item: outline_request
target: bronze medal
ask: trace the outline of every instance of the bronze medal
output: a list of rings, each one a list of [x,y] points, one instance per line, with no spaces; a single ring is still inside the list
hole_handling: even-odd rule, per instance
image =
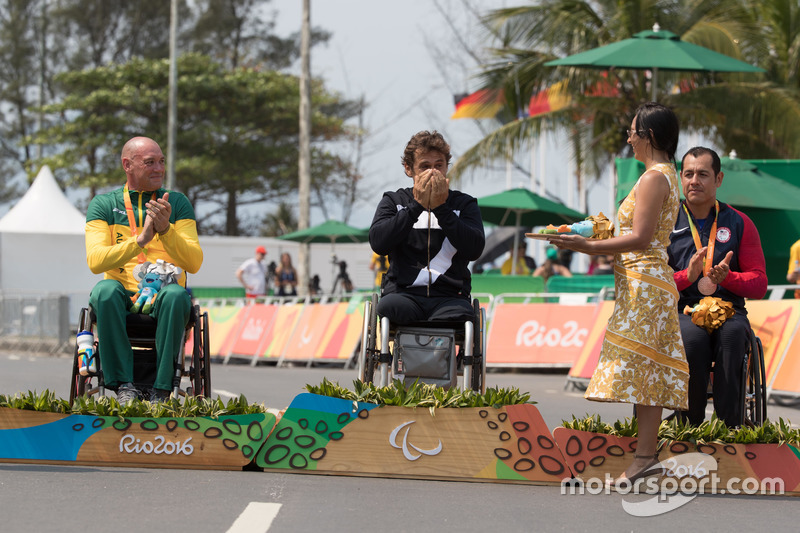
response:
[[[704,295],[709,296],[715,293],[718,285],[712,282],[709,277],[705,276],[699,280],[698,285],[698,290]]]

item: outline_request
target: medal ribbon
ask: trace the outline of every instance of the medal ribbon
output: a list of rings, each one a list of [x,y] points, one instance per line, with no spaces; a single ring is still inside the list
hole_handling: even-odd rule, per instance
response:
[[[127,215],[132,236],[133,236],[135,240],[138,235],[138,227],[136,223],[129,191],[127,183],[123,191],[125,208]],[[140,264],[146,262],[146,257],[144,251],[138,255],[138,261]]]
[[[703,273],[706,277],[713,263],[715,243],[716,242],[717,220],[719,209],[718,201],[715,201],[715,216],[708,241],[708,248],[703,265]],[[687,208],[684,202],[683,208],[687,215],[688,220],[694,242],[697,250],[699,250],[703,247],[701,241],[699,233]]]

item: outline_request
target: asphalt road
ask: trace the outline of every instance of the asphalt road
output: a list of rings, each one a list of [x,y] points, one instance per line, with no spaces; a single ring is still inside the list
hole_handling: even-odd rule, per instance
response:
[[[768,524],[771,531],[797,531],[798,498],[779,496],[700,495],[681,507],[657,516],[635,517],[623,510],[623,502],[646,502],[651,496],[608,494],[563,495],[560,487],[460,482],[444,482],[249,472],[56,466],[0,463],[0,531],[42,531],[77,532],[89,529],[118,532],[163,531],[212,532],[383,531],[671,531],[684,528],[712,531],[759,530]],[[355,377],[355,370],[214,364],[212,368],[212,389],[223,398],[244,393],[249,401],[280,409],[286,407],[307,383],[318,383],[324,377],[348,386]],[[562,420],[597,412],[608,422],[631,415],[630,406],[589,402],[577,391],[564,389],[564,373],[506,372],[488,374],[489,386],[517,387],[530,393],[550,428],[558,426]],[[49,389],[67,398],[72,359],[64,357],[39,357],[0,353],[0,394]],[[800,422],[800,410],[769,404],[769,416]]]

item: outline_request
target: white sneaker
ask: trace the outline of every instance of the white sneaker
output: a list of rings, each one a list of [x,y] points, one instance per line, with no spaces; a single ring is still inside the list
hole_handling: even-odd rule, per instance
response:
[[[117,394],[117,400],[120,405],[126,405],[130,403],[134,400],[139,398],[139,392],[132,383],[123,383],[118,387]]]

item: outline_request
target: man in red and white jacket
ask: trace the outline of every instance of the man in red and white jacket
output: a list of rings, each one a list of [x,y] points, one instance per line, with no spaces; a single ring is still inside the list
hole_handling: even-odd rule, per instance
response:
[[[717,201],[716,192],[723,180],[720,158],[713,150],[703,147],[694,147],[685,154],[682,161],[681,180],[685,200],[681,206],[668,249],[669,263],[675,271],[674,277],[680,296],[678,304],[681,330],[690,369],[689,394],[689,411],[684,414],[694,426],[704,421],[710,368],[714,361],[713,397],[716,414],[730,427],[739,426],[741,414],[742,363],[749,337],[750,328],[744,298],[762,299],[768,289],[764,256],[758,232],[752,221],[743,213],[726,204]],[[693,323],[690,316],[682,313],[686,305],[693,307],[706,295],[732,303],[735,313],[711,333]]]

